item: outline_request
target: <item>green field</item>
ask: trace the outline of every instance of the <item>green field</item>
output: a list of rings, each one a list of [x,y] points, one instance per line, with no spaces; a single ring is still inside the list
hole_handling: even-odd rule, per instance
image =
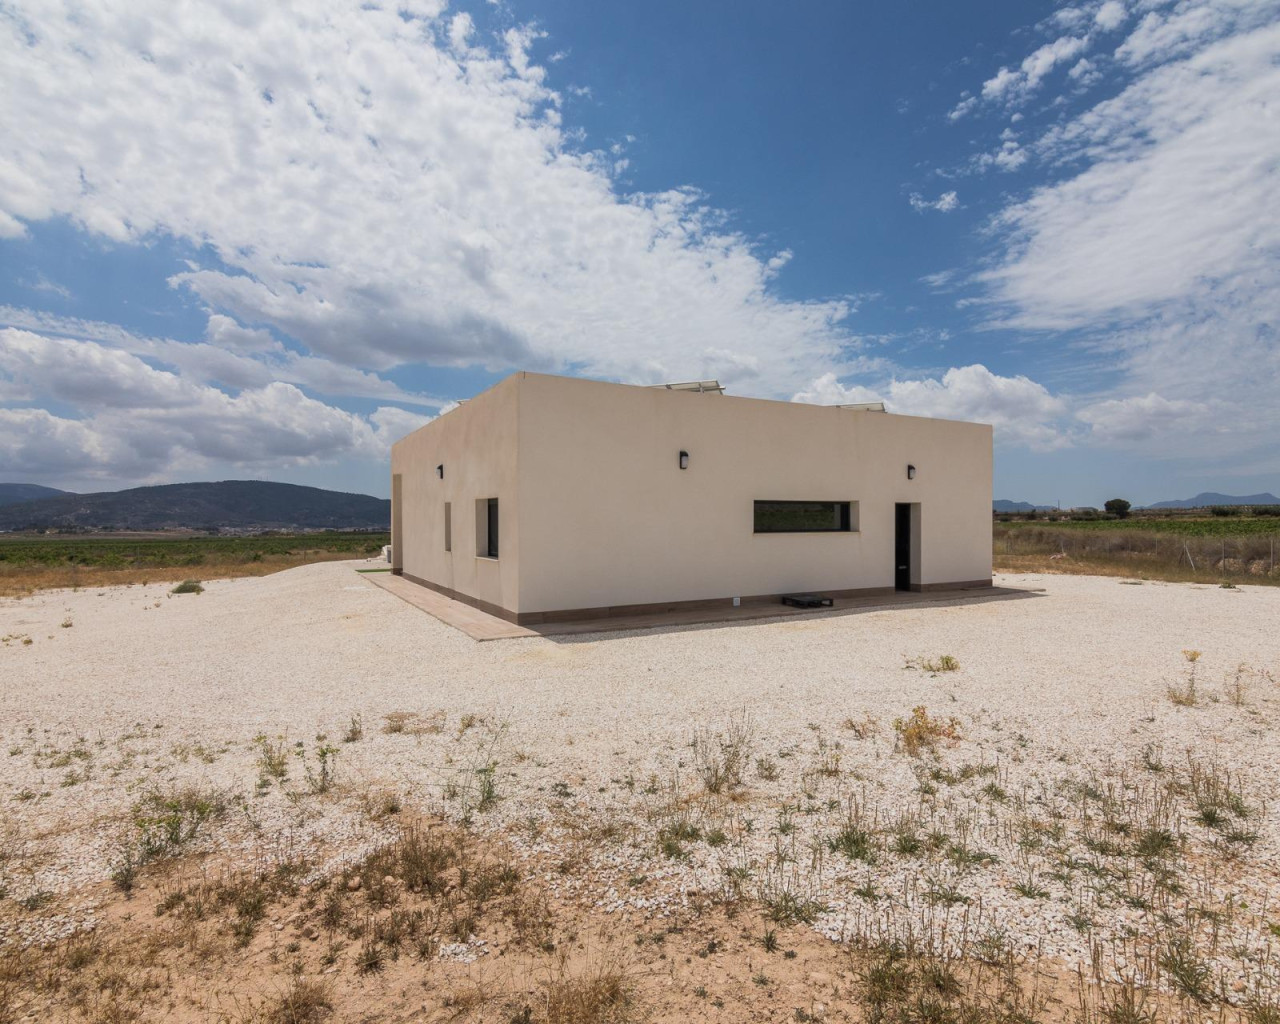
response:
[[[1168,534],[1189,537],[1244,537],[1262,535],[1280,535],[1280,517],[1272,516],[1245,517],[1237,516],[1195,518],[1183,516],[1170,517],[1082,520],[996,520],[996,531],[1006,530],[1038,529],[1079,531]]]
[[[1280,584],[1277,558],[1280,554],[1280,518],[1273,516],[1190,517],[1184,516],[1087,520],[995,521],[993,528],[993,559],[998,568],[1011,571],[1105,574],[1169,580],[1263,584]]]
[[[0,596],[17,596],[49,588],[125,585],[171,580],[224,578],[263,575],[314,562],[375,557],[389,541],[388,533],[321,532],[301,534],[265,534],[252,536],[166,535],[0,534]]]
[[[33,535],[0,536],[0,567],[39,567],[76,566],[109,569],[179,567],[198,567],[206,564],[251,563],[274,557],[297,557],[308,553],[345,554],[353,558],[377,554],[389,540],[389,533],[325,532],[293,535],[268,535],[229,537],[210,536],[148,537]]]

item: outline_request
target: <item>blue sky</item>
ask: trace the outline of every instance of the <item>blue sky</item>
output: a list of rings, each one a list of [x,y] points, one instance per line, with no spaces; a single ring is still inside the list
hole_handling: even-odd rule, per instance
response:
[[[0,477],[86,490],[174,480],[262,477],[386,494],[387,447],[396,437],[517,368],[644,382],[717,376],[736,394],[825,403],[882,398],[894,412],[984,420],[996,425],[996,496],[1087,505],[1121,493],[1140,503],[1201,491],[1280,491],[1280,339],[1280,0],[1099,0],[888,5],[723,3],[588,4],[563,0],[448,4],[164,2],[80,5],[76,14],[20,0],[0,10],[0,149]]]

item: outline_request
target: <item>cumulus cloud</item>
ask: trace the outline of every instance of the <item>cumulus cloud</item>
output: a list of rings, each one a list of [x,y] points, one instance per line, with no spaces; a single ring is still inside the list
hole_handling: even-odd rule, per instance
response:
[[[873,389],[860,385],[844,385],[833,371],[815,379],[806,387],[792,396],[792,401],[809,404],[826,405],[840,405],[882,401],[882,395]]]
[[[389,400],[417,406],[438,407],[446,400],[407,391],[380,376],[334,361],[288,350],[267,331],[246,328],[230,318],[216,314],[209,316],[204,342],[180,342],[173,339],[142,337],[115,325],[0,305],[0,325],[30,330],[45,335],[91,340],[155,362],[198,384],[217,384],[232,388],[259,387],[278,379],[326,395]]]
[[[1095,13],[1094,21],[1098,28],[1104,31],[1113,31],[1121,26],[1126,19],[1126,12],[1123,4],[1117,0],[1106,0]]]
[[[1182,432],[1189,426],[1201,429],[1205,424],[1205,414],[1211,410],[1206,403],[1167,399],[1153,392],[1143,396],[1106,400],[1090,404],[1079,410],[1077,416],[1091,427],[1097,438],[1104,442],[1125,442],[1144,441],[1172,430]]]
[[[0,331],[0,381],[31,389],[54,401],[74,406],[83,414],[79,419],[54,415],[42,409],[0,409],[0,472],[16,475],[76,475],[89,478],[161,478],[176,471],[193,471],[212,464],[246,468],[303,465],[345,457],[384,458],[391,442],[431,418],[394,407],[380,407],[367,418],[323,403],[284,381],[269,381],[233,395],[152,366],[133,354],[92,341],[47,336],[8,327]]]
[[[580,151],[561,121],[561,100],[535,56],[541,33],[513,27],[494,48],[481,45],[470,17],[427,3],[381,5],[319,0],[228,7],[191,0],[136,0],[125,13],[92,1],[67,10],[20,0],[0,23],[0,91],[24,100],[0,106],[0,234],[57,216],[112,241],[136,242],[160,231],[214,249],[220,262],[176,273],[171,280],[230,322],[211,322],[210,342],[242,356],[273,352],[272,336],[294,340],[312,356],[375,373],[406,364],[563,370],[644,382],[700,374],[786,394],[819,368],[834,368],[851,340],[842,323],[850,309],[845,301],[787,302],[773,294],[771,256],[740,234],[694,188],[635,195],[618,191],[616,154]]]
[[[890,379],[879,389],[842,384],[834,374],[823,375],[792,397],[794,401],[834,405],[883,400],[891,413],[992,423],[998,442],[1025,445],[1039,451],[1066,446],[1071,440],[1061,422],[1068,414],[1068,404],[1040,384],[1020,375],[1011,377],[994,374],[980,363],[951,369],[940,378]]]

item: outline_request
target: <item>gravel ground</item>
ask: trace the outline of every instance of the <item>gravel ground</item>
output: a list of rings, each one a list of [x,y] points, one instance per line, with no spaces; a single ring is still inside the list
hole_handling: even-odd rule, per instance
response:
[[[1108,947],[1112,971],[1142,964],[1141,936],[1176,927],[1199,940],[1211,916],[1218,939],[1202,955],[1233,986],[1277,981],[1268,943],[1279,933],[1280,829],[1276,825],[1280,648],[1280,588],[1123,582],[1099,577],[1000,575],[1001,586],[1045,588],[1032,598],[981,604],[943,605],[650,632],[476,643],[360,578],[353,562],[317,564],[265,577],[206,583],[203,595],[170,596],[162,584],[0,599],[1,885],[26,911],[0,915],[0,935],[42,939],[90,922],[135,827],[139,800],[193,785],[225,795],[229,811],[196,839],[193,849],[308,852],[327,863],[368,850],[389,828],[376,809],[386,793],[506,835],[556,889],[599,905],[661,914],[690,901],[742,891],[800,911],[832,938],[910,932],[950,943],[988,941],[1086,963],[1091,940]],[[953,736],[911,757],[894,726],[918,707]],[[698,766],[737,755],[743,775],[710,794]],[[1138,856],[1132,847],[1151,832],[1171,832],[1177,852]],[[1179,707],[1167,695],[1196,672],[1196,705]],[[320,796],[320,750],[327,747],[337,783]],[[270,749],[286,752],[286,779],[264,768]],[[927,670],[944,654],[959,662],[956,671]],[[1205,817],[1211,796],[1226,821]],[[341,742],[355,719],[363,738]],[[405,728],[384,732],[388,714]]]

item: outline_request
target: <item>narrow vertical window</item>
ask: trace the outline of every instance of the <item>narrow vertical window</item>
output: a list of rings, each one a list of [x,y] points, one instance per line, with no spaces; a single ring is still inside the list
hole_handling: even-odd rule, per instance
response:
[[[452,547],[452,526],[451,503],[445,501],[444,506],[444,550],[451,553]]]
[[[475,500],[475,536],[477,557],[495,559],[499,558],[499,503],[497,498],[480,498]]]

